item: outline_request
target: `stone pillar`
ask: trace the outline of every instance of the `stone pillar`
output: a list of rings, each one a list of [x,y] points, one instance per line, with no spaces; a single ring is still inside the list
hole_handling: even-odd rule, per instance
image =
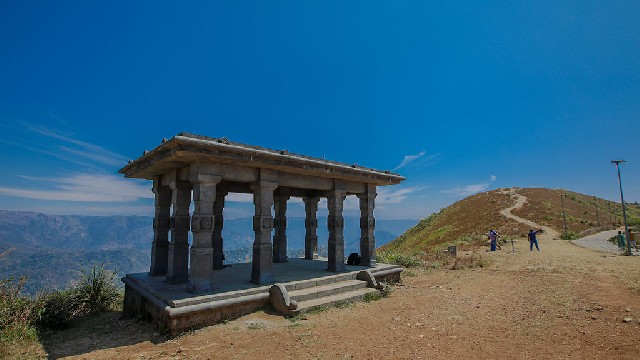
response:
[[[361,265],[374,267],[376,266],[375,241],[375,218],[373,214],[375,205],[376,191],[375,185],[368,184],[366,187],[366,192],[358,195],[361,214],[360,221],[361,237],[360,241]]]
[[[190,224],[189,207],[191,200],[191,184],[187,181],[175,179],[170,182],[170,187],[172,191],[172,215],[170,219],[170,227],[171,241],[169,245],[168,260],[168,265],[166,281],[173,284],[188,282],[188,272],[189,252],[188,235]]]
[[[221,181],[220,170],[219,172],[220,165],[196,162],[191,164],[189,178],[193,188],[194,211],[191,220],[191,229],[193,236],[193,242],[190,251],[190,264],[189,283],[188,291],[194,293],[204,292],[212,289],[213,273],[213,256],[214,252],[212,244],[212,240],[214,224],[213,208],[216,197],[216,186]]]
[[[290,197],[285,195],[276,195],[274,198],[274,205],[275,213],[274,224],[275,230],[273,240],[273,262],[278,263],[283,263],[288,261],[287,256],[287,238],[286,234],[287,220],[286,216],[287,202]]]
[[[213,244],[213,270],[219,270],[224,268],[223,261],[224,263],[223,242],[222,232],[224,224],[223,212],[225,201],[225,196],[229,193],[226,191],[222,191],[218,190],[216,194],[216,199],[213,208],[214,217]]]
[[[344,237],[343,233],[344,223],[344,219],[342,215],[343,209],[343,203],[346,196],[346,192],[341,190],[333,190],[329,192],[328,199],[328,229],[329,233],[328,248],[328,271],[337,272],[345,271],[344,250]]]
[[[317,231],[317,214],[319,198],[317,196],[312,198],[303,198],[305,206],[305,214],[306,212],[305,225],[306,232],[305,239],[305,259],[312,260],[318,258],[318,239],[316,229]]]
[[[251,282],[258,284],[265,284],[273,281],[272,267],[273,259],[273,251],[271,241],[271,234],[273,227],[273,219],[271,211],[274,200],[274,191],[278,186],[276,182],[264,181],[260,181],[251,185],[254,196],[255,214],[253,218],[253,227],[255,234],[255,240],[253,246],[253,252]]]
[[[157,276],[166,275],[168,264],[169,230],[172,192],[170,187],[160,185],[160,177],[156,177],[153,182],[153,191],[155,195],[155,214],[153,224],[154,235],[151,252],[151,265],[149,273],[152,276]]]

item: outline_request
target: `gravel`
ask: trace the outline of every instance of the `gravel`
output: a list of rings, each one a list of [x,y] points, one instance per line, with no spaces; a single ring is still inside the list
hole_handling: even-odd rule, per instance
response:
[[[617,234],[617,230],[610,230],[591,235],[572,241],[575,244],[587,248],[613,253],[620,254],[621,252],[616,245],[615,245],[607,240],[609,239]]]

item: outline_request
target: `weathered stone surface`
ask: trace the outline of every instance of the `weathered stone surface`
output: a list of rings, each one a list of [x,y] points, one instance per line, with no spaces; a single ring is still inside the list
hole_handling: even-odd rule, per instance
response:
[[[273,262],[280,263],[287,262],[287,237],[286,233],[287,221],[286,215],[287,207],[287,202],[290,197],[286,195],[279,195],[274,197],[274,203],[275,213],[274,224],[275,230],[273,240]]]
[[[361,256],[361,264],[368,266],[375,266],[376,262],[375,261],[376,256],[375,251],[375,220],[374,213],[376,193],[376,189],[375,185],[366,185],[366,192],[357,195],[359,199],[359,203],[361,214],[360,224],[361,232],[360,248]]]
[[[305,258],[311,260],[318,257],[317,216],[318,204],[321,197],[326,197],[329,211],[327,225],[329,230],[327,271],[345,272],[343,203],[347,195],[359,196],[361,215],[360,223],[361,233],[360,249],[363,263],[371,267],[375,266],[374,207],[377,186],[397,184],[405,179],[401,176],[390,172],[370,169],[354,164],[346,164],[293,154],[285,150],[274,150],[231,142],[225,138],[215,138],[181,133],[131,162],[119,171],[127,177],[153,179],[156,198],[150,275],[162,275],[169,284],[189,283],[185,290],[197,293],[205,293],[214,289],[214,271],[224,271],[223,233],[225,196],[230,192],[253,194],[254,207],[253,228],[255,235],[250,281],[257,284],[268,284],[274,281],[273,264],[287,262],[287,201],[292,197],[303,197],[305,205]],[[179,320],[174,316],[178,311],[168,315],[159,308],[146,302],[148,295],[141,290],[125,297],[125,310],[142,312],[142,307],[149,305],[161,321],[166,321],[169,328],[179,328],[210,317],[188,316]],[[189,249],[188,236],[190,230],[193,235],[193,243]],[[188,213],[193,190],[193,214]],[[249,308],[265,300],[261,297],[250,304]],[[206,307],[192,311],[206,311]]]
[[[345,270],[344,249],[344,234],[343,236],[344,219],[342,215],[343,211],[343,204],[345,199],[346,191],[342,190],[332,190],[328,195],[327,201],[328,205],[328,228],[329,232],[328,247],[328,264],[327,269],[328,271],[339,272]]]
[[[171,189],[167,186],[161,186],[159,178],[155,178],[153,185],[153,191],[155,195],[155,216],[153,222],[154,236],[152,246],[150,275],[166,275],[168,266],[169,236],[170,215],[171,201]]]
[[[177,178],[169,184],[172,194],[172,206],[173,212],[170,221],[170,225],[171,241],[169,245],[168,258],[168,266],[166,278],[168,283],[182,283],[188,281],[189,246],[188,241],[188,234],[190,226],[189,206],[191,201],[191,185],[188,181],[180,180]]]
[[[213,210],[215,222],[212,238],[213,254],[213,270],[219,270],[223,269],[224,254],[223,253],[223,241],[222,232],[224,224],[223,212],[225,200],[225,196],[227,195],[227,191],[221,190],[223,191],[217,191],[216,195],[216,199],[214,203]]]
[[[201,162],[197,162],[190,165],[190,171],[189,180],[193,188],[194,212],[191,221],[191,229],[193,236],[193,243],[190,250],[190,276],[188,290],[193,293],[198,293],[208,291],[213,288],[212,280],[214,260],[214,251],[212,242],[214,221],[213,211],[214,203],[216,199],[216,190],[217,184],[221,182],[220,169],[220,164]]]
[[[260,181],[251,185],[254,195],[254,204],[255,208],[254,225],[255,240],[253,246],[253,252],[251,281],[255,283],[262,284],[273,282],[272,273],[273,250],[271,242],[271,232],[273,228],[273,219],[271,215],[271,210],[274,200],[274,191],[278,186],[276,182],[266,181]],[[269,172],[265,172],[261,171],[261,175],[267,178],[271,177]]]

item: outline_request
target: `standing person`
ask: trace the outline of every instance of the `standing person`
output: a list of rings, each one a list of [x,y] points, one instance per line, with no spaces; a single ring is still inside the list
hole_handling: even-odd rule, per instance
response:
[[[534,244],[536,248],[539,252],[538,240],[537,242],[536,234],[542,232],[542,229],[534,231],[535,230],[530,229],[528,236],[530,243],[530,251],[532,251]]]
[[[488,237],[490,241],[490,246],[491,250],[489,251],[496,251],[497,239],[498,236],[497,231],[492,229],[492,230],[489,231],[488,236]]]
[[[619,249],[623,251],[625,250],[626,246],[625,239],[625,235],[620,231],[618,231],[617,240]]]

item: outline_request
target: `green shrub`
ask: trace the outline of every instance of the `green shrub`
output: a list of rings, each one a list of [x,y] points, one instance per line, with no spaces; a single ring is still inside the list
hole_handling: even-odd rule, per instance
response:
[[[22,291],[28,277],[22,277],[17,280],[13,277],[10,278],[0,280],[0,358],[15,356],[16,349],[20,349],[19,352],[27,358],[38,356],[37,351],[38,337],[36,323],[42,311],[42,304],[41,297],[29,298],[22,295]]]
[[[401,254],[387,251],[379,251],[376,255],[376,261],[381,263],[397,265],[407,268],[418,267],[422,265],[422,261],[420,257],[421,253],[414,253],[410,255]]]
[[[569,231],[568,232],[561,234],[561,239],[566,240],[571,240],[576,239],[579,237],[576,233]]]
[[[38,323],[40,326],[52,329],[56,329],[67,328],[69,320],[75,317],[73,305],[71,298],[73,292],[72,288],[67,290],[56,290],[44,296],[43,309]]]
[[[34,342],[37,338],[37,327],[56,328],[66,327],[71,319],[113,309],[122,301],[122,291],[116,286],[114,271],[107,270],[101,265],[95,265],[88,271],[82,272],[81,279],[66,290],[58,290],[48,293],[41,293],[34,297],[29,297],[21,294],[28,277],[22,277],[17,280],[13,277],[6,279],[0,280],[0,349],[30,341]]]
[[[116,271],[106,270],[102,264],[96,264],[88,271],[82,271],[80,281],[74,285],[70,296],[72,317],[84,316],[103,311],[113,310],[122,299],[122,291],[116,286]]]
[[[383,295],[379,292],[374,292],[365,294],[363,299],[365,302],[369,302],[376,301],[382,299]]]

